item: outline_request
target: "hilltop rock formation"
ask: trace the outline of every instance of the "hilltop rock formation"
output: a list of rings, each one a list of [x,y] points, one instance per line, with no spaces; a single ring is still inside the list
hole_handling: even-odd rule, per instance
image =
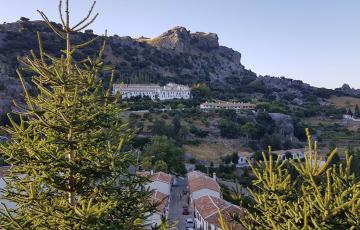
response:
[[[360,97],[360,89],[356,89],[352,88],[347,84],[342,84],[344,85],[340,88],[337,88],[336,91],[347,96]]]
[[[192,33],[185,28],[177,26],[165,32],[159,36],[154,38],[140,38],[139,41],[142,41],[154,46],[161,48],[168,49],[172,49],[178,52],[188,53],[192,52],[201,51],[209,52],[215,49],[219,48],[218,36],[214,33],[206,33],[200,32]],[[197,48],[199,50],[193,50]]]
[[[253,72],[245,68],[241,63],[241,54],[233,49],[219,45],[218,35],[214,33],[192,32],[183,27],[176,27],[154,38],[147,38],[143,37],[136,39],[126,36],[120,36],[116,35],[108,37],[104,56],[106,64],[113,66],[117,72],[117,80],[129,83],[158,83],[162,84],[172,82],[190,85],[200,82],[206,83],[212,90],[212,97],[225,100],[244,97],[263,98],[280,101],[284,100],[299,105],[312,97],[327,97],[335,92],[339,95],[360,95],[358,91],[344,87],[335,91],[316,88],[302,82],[284,78],[278,78],[267,76],[258,76]],[[38,46],[36,32],[41,32],[45,51],[53,55],[59,55],[65,44],[41,21],[33,21],[24,18],[14,23],[3,23],[0,27],[0,114],[9,111],[12,99],[19,100],[23,95],[15,71],[19,66],[18,58],[28,55],[30,49],[36,50]],[[89,29],[83,33],[76,33],[72,35],[73,43],[79,43],[97,36]],[[77,59],[96,54],[101,45],[101,38],[99,41],[76,55]],[[61,26],[55,23],[53,25],[59,27]],[[105,84],[108,79],[104,78]]]

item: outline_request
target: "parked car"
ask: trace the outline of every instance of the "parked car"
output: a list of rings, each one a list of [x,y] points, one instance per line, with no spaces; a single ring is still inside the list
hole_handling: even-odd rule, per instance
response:
[[[182,214],[185,215],[189,215],[189,211],[188,207],[184,206],[186,207],[183,207],[183,211]]]
[[[193,219],[189,218],[185,220],[185,224],[186,230],[194,230],[194,223]]]

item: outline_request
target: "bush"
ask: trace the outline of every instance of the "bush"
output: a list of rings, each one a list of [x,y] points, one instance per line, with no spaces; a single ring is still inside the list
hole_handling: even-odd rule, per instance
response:
[[[190,132],[195,135],[195,136],[200,137],[202,138],[207,136],[208,134],[208,132],[204,130],[199,129],[194,126],[191,126],[190,128]]]
[[[236,138],[238,137],[240,132],[240,128],[238,124],[232,121],[223,119],[221,121],[220,119],[219,126],[220,132],[222,137],[229,138]]]

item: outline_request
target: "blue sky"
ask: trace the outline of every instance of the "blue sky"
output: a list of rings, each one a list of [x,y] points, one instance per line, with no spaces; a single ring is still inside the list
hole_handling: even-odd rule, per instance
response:
[[[213,32],[218,33],[221,44],[232,48],[242,53],[242,62],[246,67],[261,75],[283,76],[295,79],[299,79],[316,86],[332,88],[339,87],[344,83],[348,83],[353,87],[360,89],[360,1],[356,0],[315,0],[287,1],[277,0],[151,0],[98,0],[96,11],[101,14],[92,27],[96,33],[103,33],[106,28],[109,34],[117,34],[121,36],[141,37],[139,36],[154,37],[175,26],[183,26],[192,31]],[[17,21],[22,15],[31,19],[40,19],[35,9],[41,9],[47,13],[50,19],[58,21],[57,10],[57,0],[0,0],[0,22],[8,22]],[[87,7],[93,1],[87,0],[72,0],[72,14],[74,19],[78,19],[87,12]]]

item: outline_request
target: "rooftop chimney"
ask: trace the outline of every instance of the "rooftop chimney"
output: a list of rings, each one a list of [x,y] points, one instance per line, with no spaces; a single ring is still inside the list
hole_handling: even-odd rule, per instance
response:
[[[213,172],[213,180],[216,181],[217,179],[216,174],[217,173]]]
[[[154,171],[152,170],[150,170],[150,175],[153,175],[154,173]]]

